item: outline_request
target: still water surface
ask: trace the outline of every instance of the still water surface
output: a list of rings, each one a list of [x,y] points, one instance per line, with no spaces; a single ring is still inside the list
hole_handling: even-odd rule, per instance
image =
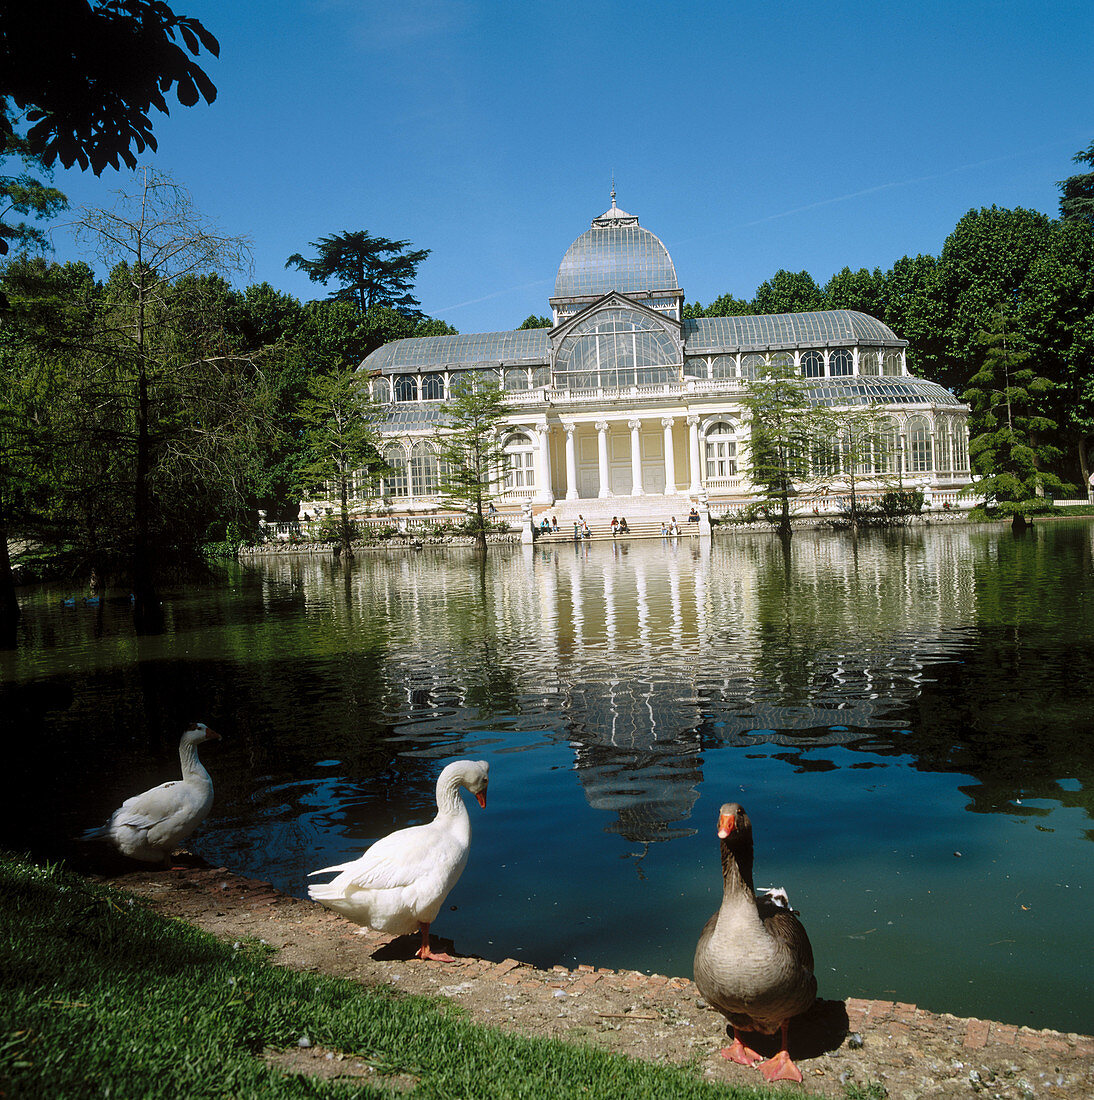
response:
[[[0,656],[0,727],[6,752],[0,842],[45,856],[70,853],[69,837],[104,819],[125,796],[177,774],[176,739],[187,717],[205,719],[225,736],[202,754],[217,784],[215,810],[190,845],[207,859],[304,897],[307,871],[352,858],[383,833],[432,818],[434,781],[444,763],[462,756],[490,761],[489,808],[470,807],[474,832],[469,865],[433,928],[462,952],[548,964],[579,962],[689,976],[697,933],[721,896],[715,816],[722,801],[740,800],[755,822],[757,885],[785,885],[815,945],[821,996],[899,999],[937,1010],[1092,1033],[1094,814],[1094,524],[1072,521],[1040,525],[1019,540],[1006,529],[954,527],[871,534],[856,543],[832,533],[797,533],[788,557],[768,534],[732,534],[706,548],[684,539],[491,551],[485,570],[464,551],[367,554],[346,571],[326,560],[282,558],[234,567],[222,581],[169,593],[165,635],[135,638],[125,603],[63,610],[56,589],[27,591],[20,647]]]

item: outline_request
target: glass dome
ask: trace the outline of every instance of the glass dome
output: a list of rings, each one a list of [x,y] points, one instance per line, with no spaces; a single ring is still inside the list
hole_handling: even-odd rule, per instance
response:
[[[617,208],[613,191],[611,209],[591,222],[591,228],[574,241],[563,258],[557,274],[554,296],[558,298],[606,294],[614,290],[629,295],[645,295],[653,291],[678,289],[676,273],[669,253],[658,237],[638,224],[638,219]]]

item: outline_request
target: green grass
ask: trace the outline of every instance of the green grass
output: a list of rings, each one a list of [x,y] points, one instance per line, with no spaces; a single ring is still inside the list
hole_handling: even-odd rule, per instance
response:
[[[506,1097],[703,1098],[797,1098],[797,1089],[730,1088],[700,1081],[696,1068],[654,1066],[577,1044],[510,1035],[476,1024],[449,1002],[363,987],[347,980],[294,972],[273,965],[263,944],[227,945],[183,922],[164,919],[122,893],[86,881],[58,866],[37,867],[31,861],[0,855],[0,1096],[57,1098],[101,1096],[133,1098],[224,1097],[353,1097],[393,1095],[359,1080],[335,1082],[277,1071],[259,1057],[265,1048],[294,1049],[305,1034],[314,1045],[360,1057],[384,1075],[407,1075],[418,1082],[408,1095],[418,1098]]]

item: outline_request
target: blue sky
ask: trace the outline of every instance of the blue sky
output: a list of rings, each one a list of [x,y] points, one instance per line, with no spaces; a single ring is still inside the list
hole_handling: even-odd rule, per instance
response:
[[[219,90],[215,103],[153,116],[160,151],[144,159],[190,189],[199,211],[226,231],[251,239],[254,267],[236,285],[265,281],[304,300],[327,294],[284,261],[324,235],[362,229],[431,249],[416,283],[423,310],[469,332],[515,328],[529,313],[546,314],[559,262],[570,243],[608,206],[613,172],[619,204],[666,243],[688,301],[708,302],[723,292],[746,298],[779,268],[809,271],[820,285],[843,266],[887,269],[904,254],[936,253],[963,213],[982,206],[1026,207],[1057,215],[1060,179],[1079,170],[1070,158],[1094,139],[1094,5],[1089,0],[887,3],[584,2],[543,4],[481,0],[169,0],[176,13],[197,16],[221,41],[221,57],[204,65]],[[113,192],[133,184],[131,173],[108,169],[101,175],[59,170],[53,179],[73,205],[110,206]],[[61,215],[53,231],[57,259],[79,257]]]

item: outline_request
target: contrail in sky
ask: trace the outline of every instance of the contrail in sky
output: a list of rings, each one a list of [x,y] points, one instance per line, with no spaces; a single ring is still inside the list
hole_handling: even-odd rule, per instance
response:
[[[1055,149],[1065,143],[1061,140],[1043,146],[953,167],[940,172],[899,181],[892,181],[838,196],[828,198],[742,223],[725,227],[720,232],[727,232],[756,226],[816,209],[884,191],[938,180],[965,171],[1014,160],[1032,153],[1039,153]],[[532,283],[506,288],[478,298],[435,309],[434,313],[439,314],[488,301],[510,293],[549,285],[552,280],[542,280]],[[675,241],[676,245],[700,239],[710,239],[710,232],[703,235]]]

